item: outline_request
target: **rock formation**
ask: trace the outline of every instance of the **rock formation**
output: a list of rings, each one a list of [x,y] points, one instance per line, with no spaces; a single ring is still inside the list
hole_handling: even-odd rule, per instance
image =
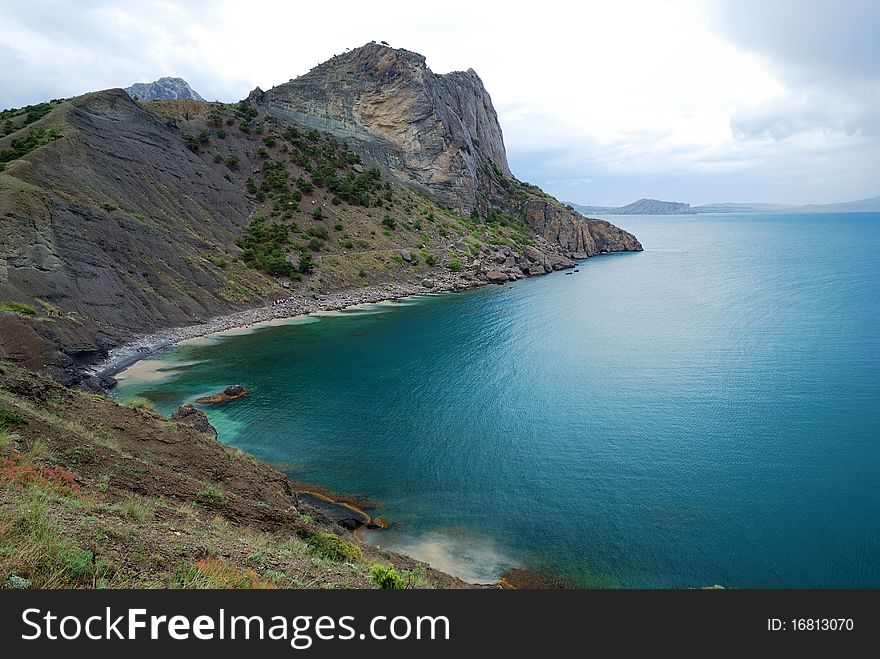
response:
[[[266,91],[254,90],[249,98],[286,117],[357,143],[361,151],[382,163],[401,180],[418,186],[461,213],[468,214],[477,205],[479,192],[488,186],[496,169],[506,176],[510,176],[501,130],[491,99],[478,75],[472,70],[439,75],[429,69],[423,56],[410,51],[373,44],[367,44],[319,65],[305,75]]]
[[[190,404],[186,404],[179,407],[171,416],[171,420],[179,423],[192,426],[201,432],[208,434],[216,439],[218,435],[216,428],[212,425],[203,411],[199,410]]]
[[[187,99],[199,101],[205,101],[202,97],[192,89],[186,81],[177,77],[163,77],[151,83],[136,83],[124,89],[130,96],[142,102],[150,102],[158,100],[176,100]]]

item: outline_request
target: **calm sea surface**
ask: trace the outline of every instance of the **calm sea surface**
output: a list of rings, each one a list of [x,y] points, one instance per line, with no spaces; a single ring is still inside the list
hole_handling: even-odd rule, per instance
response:
[[[795,214],[612,218],[641,239],[645,253],[602,256],[583,262],[577,274],[558,273],[497,287],[384,304],[180,345],[133,368],[117,389],[119,398],[145,394],[169,415],[179,404],[238,382],[251,389],[249,398],[207,412],[223,440],[280,467],[295,478],[375,500],[394,527],[368,536],[372,542],[408,552],[467,578],[490,581],[511,565],[545,571],[584,585],[615,587],[687,587],[720,584],[730,587],[880,587],[880,214],[796,215]]]

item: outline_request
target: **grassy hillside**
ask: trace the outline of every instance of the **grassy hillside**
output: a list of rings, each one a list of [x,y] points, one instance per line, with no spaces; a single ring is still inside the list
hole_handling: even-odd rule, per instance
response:
[[[162,587],[183,588],[376,587],[380,575],[388,585],[387,570],[376,565],[391,566],[397,578],[389,581],[399,587],[461,587],[466,584],[404,557],[367,546],[298,499],[296,488],[283,474],[191,427],[166,420],[147,407],[121,406],[102,396],[62,387],[50,380],[9,364],[0,366],[0,583],[8,587]]]

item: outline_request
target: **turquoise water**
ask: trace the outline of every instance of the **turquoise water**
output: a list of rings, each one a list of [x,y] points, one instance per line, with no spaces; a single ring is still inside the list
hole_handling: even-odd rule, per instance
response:
[[[374,499],[394,528],[370,535],[370,541],[404,550],[471,579],[488,580],[514,565],[550,572],[586,586],[687,587],[720,584],[730,587],[879,587],[880,574],[880,214],[617,217],[613,220],[638,235],[646,251],[585,260],[578,274],[542,276],[508,285],[372,307],[175,347],[145,365],[164,369],[151,377],[123,379],[118,396],[147,395],[167,414],[181,403],[236,381],[252,389],[250,398],[207,412],[227,442],[281,467],[295,478]]]

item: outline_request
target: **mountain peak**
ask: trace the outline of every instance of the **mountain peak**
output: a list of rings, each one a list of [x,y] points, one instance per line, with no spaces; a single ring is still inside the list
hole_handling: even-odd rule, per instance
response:
[[[136,83],[124,89],[128,94],[137,100],[148,102],[159,100],[189,99],[200,101],[205,101],[184,79],[177,77],[163,77],[149,83]]]
[[[481,204],[478,192],[489,188],[488,181],[497,172],[510,177],[501,128],[490,97],[478,75],[472,70],[438,75],[430,70],[423,55],[404,49],[397,49],[381,43],[372,42],[335,56],[318,65],[302,76],[272,88],[261,95],[252,93],[249,99],[277,115],[350,140],[361,153],[383,165],[403,181],[417,186],[451,208],[467,214]]]

